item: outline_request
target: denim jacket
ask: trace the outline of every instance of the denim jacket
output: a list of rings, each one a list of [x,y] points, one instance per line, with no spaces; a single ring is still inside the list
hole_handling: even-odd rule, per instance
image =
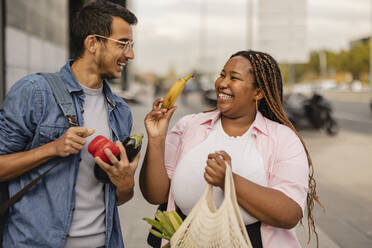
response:
[[[68,235],[73,216],[75,201],[75,192],[74,188],[77,177],[80,158],[80,154],[71,155],[63,159],[62,163],[35,185],[17,202],[10,209],[9,220],[5,227],[4,234],[3,247],[12,248],[12,247],[63,248]],[[30,150],[57,139],[64,134],[69,127],[69,123],[58,106],[47,82],[43,77],[37,74],[32,74],[23,78],[12,87],[3,103],[0,113],[0,154],[6,154]],[[108,84],[104,82],[103,90],[108,104],[108,119],[114,141],[123,140],[130,135],[132,124],[132,116],[128,105],[119,97],[112,93]],[[115,186],[108,183],[105,187],[106,221],[106,247],[112,248],[124,247],[115,195]],[[83,105],[85,97],[82,88],[72,73],[69,61],[59,72],[65,82],[74,102],[79,126],[83,126]],[[9,196],[13,195],[55,163],[59,158],[55,158],[10,181],[9,182]]]

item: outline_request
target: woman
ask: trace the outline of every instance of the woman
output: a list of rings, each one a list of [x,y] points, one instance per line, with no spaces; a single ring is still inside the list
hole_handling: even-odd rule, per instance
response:
[[[294,228],[302,218],[307,202],[309,226],[316,234],[312,212],[314,202],[317,198],[312,164],[304,142],[284,113],[282,106],[282,83],[281,74],[277,63],[269,54],[253,51],[240,51],[230,57],[215,84],[217,99],[217,110],[185,116],[167,133],[169,121],[176,108],[167,111],[158,107],[162,100],[158,99],[154,102],[152,111],[145,117],[145,124],[149,138],[146,156],[141,170],[140,181],[141,190],[146,200],[153,204],[162,204],[168,201],[168,210],[178,207],[186,216],[200,197],[207,183],[214,185],[214,198],[217,205],[223,198],[225,167],[226,162],[232,168],[237,197],[252,245],[256,247],[300,247],[296,237]]]

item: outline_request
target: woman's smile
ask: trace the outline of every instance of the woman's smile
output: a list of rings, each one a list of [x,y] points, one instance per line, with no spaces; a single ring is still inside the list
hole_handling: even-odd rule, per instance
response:
[[[235,96],[224,93],[218,93],[218,99],[217,97],[218,103],[229,103],[233,101],[234,97]]]

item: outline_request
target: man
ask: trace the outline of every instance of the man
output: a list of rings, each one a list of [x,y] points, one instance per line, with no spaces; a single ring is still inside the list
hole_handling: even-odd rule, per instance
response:
[[[58,106],[46,80],[38,74],[29,75],[17,82],[7,95],[0,113],[0,181],[9,181],[9,195],[13,195],[63,157],[62,162],[10,208],[9,220],[5,227],[3,238],[3,247],[38,247],[68,247],[124,247],[118,215],[117,205],[123,204],[133,196],[134,175],[139,159],[139,155],[129,164],[123,145],[119,140],[123,140],[130,135],[132,124],[132,116],[128,106],[122,99],[112,93],[106,79],[119,78],[124,65],[135,56],[132,49],[133,39],[131,26],[137,23],[136,16],[123,7],[109,2],[96,1],[86,4],[78,13],[72,27],[74,52],[73,57],[59,72],[71,95],[76,109],[78,126],[71,127]],[[120,150],[119,160],[106,148],[105,153],[111,159],[112,167],[98,158],[93,158],[87,151],[88,144],[96,135],[103,135],[115,141]],[[106,171],[112,183],[103,185],[94,176],[93,169],[96,162]]]

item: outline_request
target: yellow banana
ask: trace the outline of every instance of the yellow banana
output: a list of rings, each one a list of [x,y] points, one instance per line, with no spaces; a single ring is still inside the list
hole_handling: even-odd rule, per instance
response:
[[[153,234],[155,236],[163,239],[170,240],[171,237],[167,235],[165,235],[153,229],[149,229],[149,232]]]
[[[148,218],[143,218],[144,220],[150,224],[155,228],[165,235],[165,233],[167,233],[166,229],[163,227],[159,221]]]
[[[177,230],[181,224],[178,221],[175,215],[176,213],[177,215],[176,211],[168,211],[164,213],[168,216],[168,217],[171,223],[175,230],[176,232]]]
[[[193,74],[190,74],[184,78],[179,79],[175,81],[169,90],[164,98],[163,105],[160,107],[168,109],[172,108],[178,97],[184,88],[186,84],[187,80],[189,80],[192,76],[193,78]]]
[[[155,219],[145,218],[142,219],[146,221],[146,222],[153,226],[156,229],[150,229],[150,232],[154,235],[160,238],[170,240],[173,235],[181,225],[183,221],[181,217],[178,215],[176,211],[163,211],[157,210],[155,214]],[[168,246],[164,246],[161,248],[167,248],[171,247],[169,245]]]
[[[171,236],[173,235],[175,231],[173,226],[169,219],[165,213],[159,210],[157,212],[156,210],[155,216],[156,218],[164,228],[165,234],[169,236]]]
[[[172,214],[178,223],[179,227],[183,222],[183,220],[182,219],[174,209],[173,211],[171,211]]]

